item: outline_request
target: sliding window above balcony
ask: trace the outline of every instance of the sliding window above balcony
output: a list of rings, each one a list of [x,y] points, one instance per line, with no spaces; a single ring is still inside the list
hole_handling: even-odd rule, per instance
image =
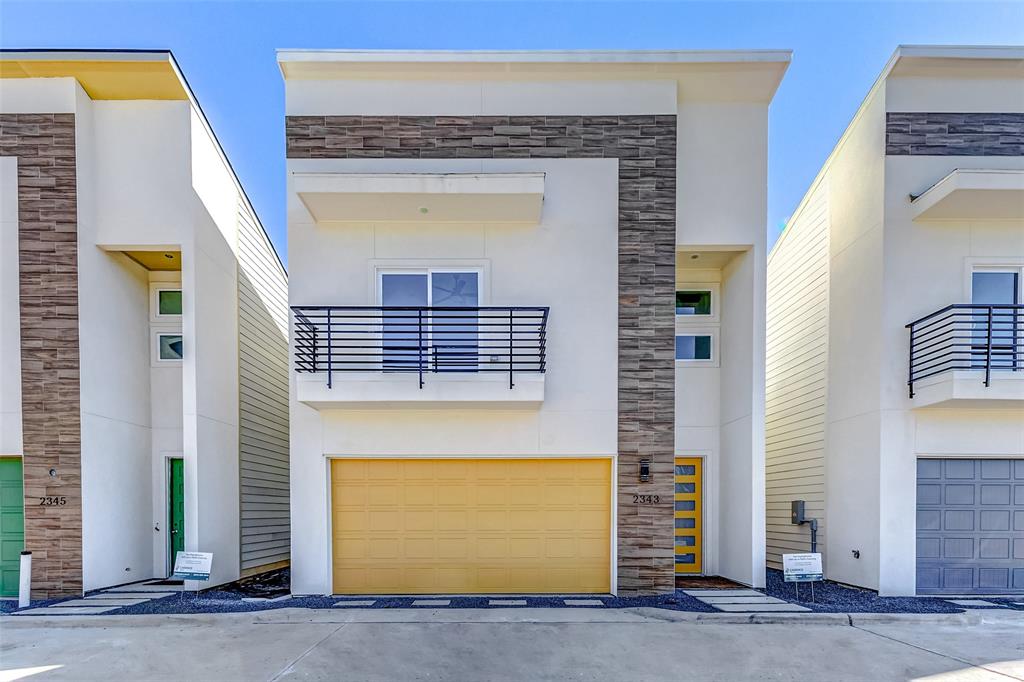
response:
[[[910,333],[909,371],[908,378],[909,394],[915,407],[938,406],[985,407],[1016,404],[1024,406],[1024,304],[953,304],[906,325]]]
[[[294,306],[294,354],[298,400],[317,408],[459,405],[463,407],[537,406],[543,401],[546,366],[546,331],[548,307],[403,306]]]

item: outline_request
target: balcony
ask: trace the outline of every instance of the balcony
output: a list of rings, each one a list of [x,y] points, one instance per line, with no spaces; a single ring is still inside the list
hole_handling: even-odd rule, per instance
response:
[[[908,388],[915,407],[935,406],[988,408],[1024,405],[1024,304],[953,304],[908,324],[910,338]]]
[[[294,306],[295,330],[294,354],[298,400],[316,408],[416,407],[460,406],[493,408],[538,406],[543,400],[546,365],[546,328],[549,310],[545,307],[434,307]]]

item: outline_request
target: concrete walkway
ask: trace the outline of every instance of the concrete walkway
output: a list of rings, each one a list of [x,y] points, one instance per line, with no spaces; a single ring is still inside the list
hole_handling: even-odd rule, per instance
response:
[[[1019,612],[975,611],[970,614],[908,617],[863,616],[852,619],[841,614],[699,614],[650,609],[579,609],[378,609],[282,610],[251,613],[184,616],[69,616],[22,618],[8,616],[0,620],[0,682],[15,680],[530,680],[671,680],[694,679],[749,680],[1024,680],[1024,619]],[[750,617],[767,618],[772,624],[748,624]]]

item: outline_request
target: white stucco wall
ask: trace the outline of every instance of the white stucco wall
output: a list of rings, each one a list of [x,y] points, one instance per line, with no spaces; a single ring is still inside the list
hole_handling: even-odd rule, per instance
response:
[[[677,117],[677,244],[681,248],[734,248],[738,253],[722,271],[720,350],[718,402],[717,446],[711,450],[705,480],[705,503],[711,502],[706,517],[707,571],[758,587],[764,585],[764,380],[766,257],[765,217],[767,212],[767,103],[690,100],[685,88],[681,91]],[[677,420],[677,452],[692,450],[689,438],[698,436]],[[676,400],[685,393],[701,392],[700,384],[690,386],[685,378],[676,378]]]
[[[837,581],[874,587],[878,570],[879,489],[881,484],[878,397],[881,348],[882,254],[884,171],[884,94],[878,93],[868,101],[842,141],[828,169],[828,203],[830,214],[829,266],[828,393],[826,435],[826,465],[825,506],[829,529],[824,546],[829,558],[829,577]],[[860,551],[860,559],[853,557],[853,549]]]
[[[949,304],[971,302],[970,273],[975,265],[1024,266],[1024,221],[914,221],[909,194],[919,194],[955,169],[1024,169],[1024,158],[1011,156],[957,157],[924,156],[920,157],[888,156],[885,160],[885,215],[883,291],[900,293],[884,298],[881,333],[883,340],[880,380],[882,477],[880,495],[880,557],[879,590],[888,594],[913,594],[915,587],[915,547],[916,461],[919,456],[966,457],[1024,457],[1024,405],[1007,404],[998,410],[967,406],[955,409],[917,409],[907,395],[906,378],[909,337],[903,325]],[[955,77],[952,73],[948,78],[892,77],[886,81],[887,111],[1024,112],[1024,83],[1020,79]]]
[[[186,474],[186,549],[215,553],[210,586],[236,579],[239,574],[239,529],[237,264],[234,256],[237,242],[237,194],[232,194],[230,213],[222,193],[228,191],[228,170],[212,148],[212,141],[193,115],[190,136],[191,158],[191,197],[188,203],[193,231],[183,250],[182,289],[191,294],[191,304],[183,308],[182,325],[184,338],[191,343],[191,353],[187,346],[183,366],[184,453]],[[209,186],[220,188],[211,195]]]
[[[189,104],[181,101],[98,101],[93,103],[95,114],[95,148],[100,150],[95,159],[97,222],[96,241],[103,245],[154,246],[180,245],[193,224],[187,215],[191,189],[189,170]]]
[[[91,100],[72,77],[47,79],[4,79],[0,84],[0,111],[7,113],[59,112],[76,114],[76,136],[79,248],[79,328],[81,362],[83,534],[84,585],[88,589],[167,574],[167,456],[183,456],[186,461],[186,548],[215,553],[212,585],[236,579],[239,575],[238,332],[237,234],[239,205],[245,201],[208,127],[188,101]],[[3,158],[0,162],[0,240],[0,299],[3,325],[0,340],[0,454],[20,454],[20,381],[17,318],[17,205],[15,160]],[[185,293],[181,323],[186,359],[179,365],[153,365],[150,281],[179,281]],[[182,273],[150,273],[120,252],[130,250],[180,250],[183,264]]]
[[[1024,225],[1019,222],[914,222],[909,195],[919,194],[956,168],[1021,169],[1024,163],[1019,157],[917,156],[885,156],[885,111],[996,112],[1024,110],[1024,94],[1018,81],[972,77],[967,70],[945,77],[890,77],[873,90],[821,173],[828,186],[829,251],[828,355],[825,463],[826,554],[828,578],[875,589],[889,596],[915,593],[916,531],[916,462],[918,457],[1024,457],[1024,409],[1015,405],[916,409],[907,394],[908,322],[953,303],[970,301],[970,269],[975,264],[1024,264]]]
[[[17,163],[16,157],[0,157],[0,455],[21,455],[23,447],[22,436],[19,285],[18,230]]]
[[[75,114],[78,227],[80,389],[82,427],[82,506],[83,586],[85,590],[152,577],[152,560],[150,548],[152,491],[149,482],[150,425],[148,287],[145,270],[125,256],[98,248],[98,229],[108,215],[98,199],[104,151],[98,144],[97,130],[107,127],[91,98],[78,86]]]
[[[331,588],[326,454],[614,454],[616,447],[616,377],[617,225],[615,161],[561,160],[503,161],[289,160],[288,171],[387,172],[458,172],[544,170],[547,174],[542,223],[539,228],[352,225],[341,227],[316,227],[289,187],[290,304],[373,304],[369,260],[415,258],[487,263],[492,305],[551,305],[546,398],[539,409],[316,410],[296,401],[293,375],[291,416],[293,591],[324,592]],[[286,80],[287,115],[576,115],[677,113],[678,121],[677,243],[682,246],[721,247],[741,253],[726,274],[725,299],[733,310],[723,328],[722,365],[714,368],[688,368],[676,374],[676,453],[705,456],[705,570],[759,586],[764,580],[763,466],[765,233],[767,158],[767,104],[738,101],[744,97],[731,92],[731,101],[707,101],[698,91],[690,92],[674,79],[576,81],[569,79],[476,80],[439,79]],[[718,510],[719,500],[733,508],[725,523]],[[730,478],[718,478],[726,465]]]
[[[291,437],[293,572],[293,590],[301,594],[331,591],[329,538],[325,530],[328,513],[326,455],[453,455],[614,456],[617,446],[617,199],[617,164],[612,160],[290,161],[289,169],[382,172],[545,171],[546,195],[542,220],[539,226],[418,224],[412,225],[383,224],[324,227],[313,224],[295,195],[289,192],[290,304],[375,305],[374,267],[413,265],[472,265],[484,268],[482,305],[550,306],[545,403],[534,409],[459,409],[315,410],[293,400]]]

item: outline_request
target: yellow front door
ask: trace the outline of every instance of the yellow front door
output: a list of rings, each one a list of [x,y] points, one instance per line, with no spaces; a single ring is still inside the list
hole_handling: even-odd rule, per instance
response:
[[[702,565],[702,458],[676,458],[674,472],[675,492],[674,496],[675,572],[678,575],[699,574],[703,572]]]
[[[611,461],[607,459],[332,459],[331,470],[334,593],[347,594],[509,593],[609,592],[610,588]]]

